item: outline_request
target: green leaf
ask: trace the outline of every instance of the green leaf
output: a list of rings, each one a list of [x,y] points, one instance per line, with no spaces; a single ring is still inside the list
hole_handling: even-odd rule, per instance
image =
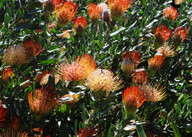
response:
[[[40,62],[41,65],[48,65],[54,63],[56,61],[53,59],[48,59],[50,60],[45,60]]]
[[[108,131],[107,136],[108,137],[113,137],[114,135],[113,134],[114,132],[112,131],[116,128],[112,125],[111,125]]]
[[[139,136],[140,137],[147,137],[141,124],[136,124],[136,129]],[[137,115],[136,120],[139,121],[139,117]]]
[[[174,133],[175,137],[181,137],[181,133],[180,135],[179,131],[176,126],[173,120],[174,119],[171,119],[171,123]]]

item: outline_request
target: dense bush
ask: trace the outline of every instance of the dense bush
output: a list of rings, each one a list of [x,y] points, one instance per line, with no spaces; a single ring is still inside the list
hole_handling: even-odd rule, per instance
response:
[[[0,107],[0,122],[1,136],[9,137],[12,136],[49,136],[53,137],[57,136],[61,137],[74,136],[84,137],[89,136],[101,136],[105,137],[122,136],[171,136],[182,137],[192,135],[192,103],[191,99],[192,95],[191,91],[192,81],[192,32],[190,28],[192,19],[192,0],[187,0],[179,4],[173,1],[163,0],[108,0],[101,4],[101,1],[85,0],[76,0],[67,2],[63,0],[38,1],[12,0],[1,0],[0,7],[0,58],[1,62],[0,97],[1,102]]]

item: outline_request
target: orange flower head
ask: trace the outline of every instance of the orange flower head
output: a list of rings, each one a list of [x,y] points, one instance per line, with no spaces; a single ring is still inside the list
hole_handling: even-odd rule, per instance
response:
[[[142,91],[136,86],[132,87],[127,87],[127,88],[122,94],[122,98],[124,105],[126,114],[126,118],[132,118],[135,114],[137,109],[143,104],[146,99],[145,95],[144,95],[143,91]]]
[[[51,0],[51,2],[54,6],[56,8],[60,8],[63,4],[64,0]]]
[[[4,68],[2,72],[1,70],[1,77],[3,81],[3,82],[7,83],[10,77],[11,79],[14,75],[13,71],[12,71],[11,67],[7,66],[9,67]]]
[[[101,16],[99,10],[98,5],[93,3],[91,3],[87,5],[88,12],[89,16],[91,19],[92,23],[96,23],[97,18],[98,19],[101,19]]]
[[[168,26],[163,25],[159,25],[156,30],[156,27],[154,30],[154,45],[156,49],[160,47],[160,45],[161,47],[163,43],[167,41],[170,37],[172,33],[169,28],[166,27]]]
[[[103,2],[99,4],[98,3],[99,12],[103,13],[104,10],[109,8],[107,4]]]
[[[163,12],[163,17],[169,19],[173,21],[177,18],[178,14],[177,10],[173,7],[168,7],[164,9]]]
[[[78,16],[80,17],[76,17],[75,21],[74,19],[74,24],[76,31],[77,35],[81,34],[85,29],[87,26],[87,18],[86,18],[82,16]]]
[[[160,101],[166,98],[166,92],[164,88],[159,86],[161,85],[159,84],[155,87],[151,86],[150,84],[145,82],[141,87],[141,90],[143,90],[146,98],[146,101],[155,102]]]
[[[148,72],[143,69],[139,68],[140,69],[135,70],[132,75],[132,81],[137,84],[141,84],[147,81],[148,77]]]
[[[119,19],[125,12],[128,8],[130,3],[130,0],[108,0],[109,10],[110,8],[111,16],[112,20],[116,21],[119,20]]]
[[[128,51],[124,54],[122,54],[122,57],[123,61],[121,65],[121,68],[124,73],[128,75],[132,73],[133,69],[141,62],[141,56],[139,52],[138,51],[134,51],[130,52]]]
[[[65,2],[62,6],[63,7],[57,8],[56,13],[57,24],[59,27],[63,27],[64,26],[68,23],[70,22],[75,18],[77,9],[78,9],[78,6],[74,3],[71,1],[67,1],[69,2]]]
[[[105,92],[107,93],[107,96],[110,91],[115,91],[120,89],[124,86],[120,84],[122,84],[123,80],[120,79],[119,76],[114,76],[113,72],[107,69],[97,69],[87,78],[86,83],[87,87],[89,87],[93,92],[99,96],[102,96],[104,91]]]
[[[82,56],[80,59],[79,55],[76,61],[72,61],[70,65],[69,63],[61,64],[59,67],[59,73],[61,77],[61,79],[69,81],[77,81],[82,80],[86,78],[94,71],[96,67],[96,63],[92,57],[89,54],[83,55]]]
[[[78,137],[89,137],[100,136],[98,135],[99,129],[98,128],[84,127],[86,128],[80,128],[79,131]],[[77,135],[75,136],[77,137]]]
[[[3,57],[2,62],[3,62],[7,65],[13,66],[16,65],[21,65],[25,63],[26,63],[26,58],[27,56],[25,48],[21,46],[10,46],[7,50],[3,55]]]
[[[38,42],[35,42],[31,39],[27,39],[26,41],[25,39],[24,46],[24,47],[27,52],[28,60],[30,61],[31,60],[36,56],[42,51],[42,48],[40,47]]]
[[[57,102],[57,95],[54,91],[52,87],[43,86],[41,89],[37,89],[33,92],[34,91],[29,92],[27,96],[28,98],[29,106],[32,112],[34,113],[36,120],[38,120],[44,115],[48,114],[53,108]]]
[[[177,47],[178,46],[182,43],[180,42],[183,42],[185,39],[189,30],[190,30],[190,28],[186,29],[182,27],[178,27],[174,30],[173,39],[174,45]]]
[[[158,53],[162,54],[164,57],[172,57],[176,55],[176,53],[175,49],[173,45],[169,46],[168,47],[168,43],[165,43],[164,46],[160,47],[157,49]]]
[[[1,100],[0,102],[0,128],[6,127],[7,126],[8,114],[8,110],[7,109],[3,107],[2,102]]]
[[[158,70],[163,66],[165,62],[164,57],[162,54],[156,54],[153,58],[149,59],[148,58],[148,63],[149,67],[152,72],[156,72]]]

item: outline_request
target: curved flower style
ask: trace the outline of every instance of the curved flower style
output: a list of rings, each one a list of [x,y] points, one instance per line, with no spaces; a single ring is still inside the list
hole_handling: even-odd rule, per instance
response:
[[[87,18],[83,17],[84,16],[80,16],[78,17],[74,20],[74,24],[76,31],[77,35],[81,34],[85,29],[87,26]]]
[[[37,120],[38,120],[44,115],[48,114],[53,108],[57,102],[57,98],[56,100],[57,95],[54,91],[52,87],[43,86],[41,89],[37,89],[33,92],[34,91],[29,92],[27,96],[28,98],[29,106],[31,110],[34,114]]]
[[[59,67],[59,73],[61,77],[61,79],[71,81],[77,81],[82,80],[86,78],[95,70],[96,64],[96,63],[92,57],[88,54],[84,55],[82,55],[81,59],[78,55],[78,57],[76,61],[72,61],[72,62],[70,65],[69,63],[61,64]]]
[[[156,72],[158,70],[163,66],[165,62],[164,57],[162,54],[156,54],[153,58],[149,59],[148,58],[148,63],[149,67],[152,72]]]
[[[93,92],[99,96],[103,94],[103,92],[106,92],[107,94],[107,96],[110,91],[115,91],[120,89],[124,86],[120,84],[123,82],[119,77],[120,76],[114,76],[113,72],[109,71],[111,70],[105,69],[97,69],[87,78],[86,83],[88,88],[89,87]]]
[[[13,66],[16,65],[21,65],[27,62],[26,61],[27,56],[25,48],[21,46],[10,46],[7,50],[3,55],[3,57],[2,62],[3,62],[7,65]]]
[[[92,23],[96,23],[97,18],[98,19],[101,19],[101,16],[99,10],[98,5],[93,3],[91,3],[87,5],[88,12],[89,16],[91,19]]]
[[[35,57],[33,56],[37,56],[42,50],[42,48],[40,47],[38,42],[35,42],[31,39],[27,39],[26,41],[25,39],[24,46],[28,57],[26,58],[30,61]]]
[[[166,28],[168,27],[164,25],[159,25],[158,27],[154,29],[154,45],[156,49],[160,47],[160,45],[161,47],[163,43],[167,41],[170,37],[172,33],[170,30],[171,29]]]
[[[155,102],[160,101],[166,98],[166,92],[164,88],[159,86],[161,85],[159,84],[155,87],[151,86],[150,84],[145,82],[141,87],[141,90],[143,90],[146,98],[146,101]]]
[[[78,6],[74,3],[71,1],[67,1],[69,2],[65,2],[62,6],[63,7],[61,7],[56,10],[56,14],[57,24],[59,27],[63,27],[64,26],[68,23],[70,22],[75,18],[77,9],[78,9]]]
[[[138,51],[134,51],[130,52],[128,51],[124,54],[122,54],[122,57],[123,61],[121,65],[122,71],[127,75],[131,74],[133,70],[141,61],[141,56],[139,52]]]
[[[99,129],[98,128],[94,128],[86,127],[85,128],[81,128],[80,127],[78,136],[76,134],[76,137],[90,137],[98,136]]]
[[[174,7],[168,7],[164,9],[163,12],[163,17],[174,21],[177,17],[179,13],[177,11]]]
[[[11,67],[7,66],[9,67],[4,68],[2,72],[1,73],[1,77],[3,81],[3,82],[7,83],[10,77],[11,79],[14,75],[13,71],[12,71]]]
[[[143,104],[146,99],[146,97],[144,95],[143,91],[142,91],[136,86],[132,87],[127,87],[127,89],[123,92],[122,93],[122,98],[124,105],[126,114],[126,118],[129,118],[127,119],[132,118],[135,114],[137,109]]]
[[[11,129],[6,129],[6,131],[5,129],[1,135],[0,133],[0,137],[29,137],[28,134],[28,133],[20,131],[17,132]]]
[[[147,81],[148,77],[148,72],[143,69],[140,68],[136,70],[132,73],[131,78],[132,76],[132,81],[137,84],[141,84]]]
[[[161,47],[156,50],[165,57],[172,57],[176,55],[176,53],[175,49],[173,45],[169,46],[168,47],[168,43],[165,43],[164,46]]]
[[[128,8],[130,3],[130,0],[108,0],[109,10],[110,8],[111,16],[112,20],[115,21],[119,20],[119,19],[125,12]]]
[[[7,115],[8,111],[8,110],[2,106],[2,101],[0,101],[0,128],[6,127],[7,123],[6,123],[8,119],[8,113]]]
[[[189,30],[190,30],[190,28],[186,29],[182,27],[178,27],[174,30],[173,39],[174,44],[177,48],[181,43],[181,41],[182,43],[185,39]]]

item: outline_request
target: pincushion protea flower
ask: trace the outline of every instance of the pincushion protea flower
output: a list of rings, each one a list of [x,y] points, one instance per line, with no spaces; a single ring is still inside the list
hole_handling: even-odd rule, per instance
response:
[[[186,37],[189,30],[190,30],[190,26],[188,29],[186,29],[182,27],[178,27],[174,30],[173,39],[173,40],[175,47],[178,47],[181,43],[182,42],[184,41]]]
[[[97,18],[98,19],[101,19],[101,17],[98,6],[96,5],[98,4],[91,3],[87,5],[88,12],[89,16],[91,19],[92,23],[96,23]]]
[[[8,109],[4,108],[2,104],[2,102],[0,99],[0,128],[6,127],[8,118]]]
[[[143,69],[140,68],[136,70],[132,73],[131,78],[132,76],[132,81],[137,84],[141,84],[147,81],[148,77],[148,72]]]
[[[29,106],[32,112],[34,113],[36,120],[38,120],[44,115],[48,114],[53,108],[57,102],[57,95],[54,91],[53,87],[45,86],[44,85],[41,89],[37,89],[33,92],[34,91],[29,92],[27,96],[28,98]]]
[[[11,67],[7,66],[9,67],[4,68],[2,72],[1,70],[1,77],[3,81],[3,82],[7,83],[10,77],[11,79],[14,75],[13,71],[12,71]]]
[[[148,64],[151,71],[151,72],[155,72],[161,68],[164,64],[165,63],[164,56],[161,54],[157,54],[153,57],[154,58],[148,59]]]
[[[56,16],[57,24],[59,27],[63,27],[64,26],[68,23],[70,22],[75,18],[77,9],[78,9],[78,6],[74,3],[71,1],[67,1],[69,2],[65,2],[60,8],[57,8],[56,12]]]
[[[86,78],[95,70],[96,64],[96,63],[92,57],[89,54],[83,55],[82,56],[80,59],[79,55],[76,61],[72,61],[70,65],[69,63],[62,64],[59,66],[59,70],[58,74],[59,73],[61,77],[61,79],[69,81],[77,81],[82,80]]]
[[[137,87],[139,86],[136,86],[132,87],[127,87],[127,89],[123,92],[122,93],[122,99],[123,101],[126,114],[126,118],[128,118],[128,119],[133,117],[135,114],[137,109],[143,104],[146,99],[146,97],[144,95],[143,91],[142,91]]]
[[[26,61],[27,56],[25,48],[21,46],[10,46],[7,50],[3,55],[3,57],[2,62],[3,62],[7,65],[13,66],[16,65],[21,65],[27,62]]]
[[[113,72],[109,71],[111,70],[105,69],[97,69],[87,78],[86,83],[87,87],[88,87],[98,96],[102,96],[104,91],[105,92],[107,93],[107,96],[110,91],[115,91],[120,89],[124,86],[120,84],[123,82],[119,77],[120,76],[114,76]]]
[[[80,17],[76,17],[76,19],[74,21],[74,25],[76,30],[76,34],[79,35],[84,31],[87,26],[87,18],[86,18],[82,16],[78,16]]]
[[[157,49],[158,53],[162,54],[164,57],[172,57],[176,55],[175,47],[173,45],[169,46],[168,47],[168,43],[165,43],[164,46],[160,47]]]
[[[174,21],[177,17],[178,15],[178,14],[177,10],[173,7],[168,7],[164,9],[163,12],[163,17]]]
[[[162,86],[161,88],[159,83],[156,87],[150,86],[152,85],[146,82],[144,83],[142,83],[144,84],[140,87],[143,92],[144,90],[145,98],[146,96],[146,101],[155,102],[160,101],[166,98],[166,92],[164,88]]]
[[[128,51],[124,54],[122,54],[122,57],[123,61],[121,65],[121,68],[123,72],[127,75],[131,74],[133,70],[141,61],[140,57],[141,59],[141,57],[140,53],[138,51],[134,51],[130,52]]]
[[[99,12],[103,13],[104,10],[109,8],[107,4],[103,2],[102,1],[99,5],[98,3]]]
[[[108,0],[109,10],[110,8],[111,16],[112,20],[115,21],[119,20],[119,19],[125,12],[128,8],[130,3],[130,0]]]
[[[154,45],[156,49],[160,47],[160,45],[161,47],[163,43],[167,41],[170,37],[172,33],[170,30],[171,29],[166,28],[168,27],[164,25],[159,25],[158,27],[154,29]]]
[[[35,42],[31,39],[27,39],[26,41],[25,39],[24,46],[28,57],[26,58],[30,61],[42,51],[42,48],[40,47],[38,42]]]

